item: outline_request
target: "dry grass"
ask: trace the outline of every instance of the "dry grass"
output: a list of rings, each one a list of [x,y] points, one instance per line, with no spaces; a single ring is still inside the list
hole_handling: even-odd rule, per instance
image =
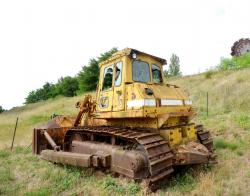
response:
[[[36,127],[44,123],[50,119],[50,117],[53,113],[65,115],[76,115],[78,111],[75,107],[75,103],[83,98],[83,95],[80,96],[68,98],[63,97],[59,97],[53,100],[49,100],[33,104],[29,104],[25,106],[21,107],[17,107],[9,111],[0,114],[0,136],[1,140],[0,145],[0,149],[10,147],[11,143],[13,132],[15,126],[16,118],[19,117],[19,121],[17,130],[16,134],[15,143],[16,146],[28,146],[31,142],[32,131],[34,127]]]
[[[190,95],[193,102],[197,108],[198,116],[194,119],[197,123],[201,123],[211,130],[215,140],[216,152],[218,155],[218,164],[213,166],[192,167],[184,168],[167,181],[162,183],[161,189],[151,195],[249,195],[250,188],[250,89],[250,68],[242,70],[236,71],[212,72],[209,77],[204,74],[179,78],[171,78],[170,83],[176,84],[185,89]],[[145,183],[138,184],[123,178],[115,178],[90,170],[81,170],[69,167],[60,167],[39,159],[33,156],[30,149],[20,148],[16,148],[15,152],[11,153],[7,150],[0,150],[0,194],[9,195],[49,195],[54,194],[59,195],[75,195],[79,194],[90,195],[144,195],[146,192]],[[27,146],[31,141],[31,132],[34,127],[46,121],[52,113],[67,114],[76,114],[77,110],[74,107],[75,102],[83,96],[71,98],[58,98],[54,100],[29,105],[0,114],[0,137],[1,139],[0,148],[4,148],[10,144],[16,116],[19,116],[20,120],[19,126],[17,132],[16,145],[20,145]],[[206,92],[209,92],[209,117],[206,116]]]

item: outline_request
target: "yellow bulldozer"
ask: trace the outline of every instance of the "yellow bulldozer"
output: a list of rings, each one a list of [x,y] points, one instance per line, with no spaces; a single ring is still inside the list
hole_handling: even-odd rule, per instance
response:
[[[190,121],[196,115],[191,102],[187,96],[178,86],[169,84],[164,82],[163,67],[166,63],[166,60],[131,48],[127,48],[114,54],[107,60],[99,64],[100,71],[100,75],[95,97],[95,99],[90,95],[86,95],[83,100],[77,103],[75,107],[79,108],[79,112],[76,117],[58,116],[51,119],[48,123],[41,127],[34,129],[33,136],[33,153],[38,154],[44,159],[56,163],[66,164],[81,167],[93,167],[108,170],[115,174],[120,174],[129,178],[137,180],[146,180],[149,186],[153,187],[161,181],[165,179],[174,171],[174,167],[178,166],[200,164],[205,164],[215,161],[215,156],[213,152],[213,142],[209,131],[203,129],[203,125],[196,125]]]

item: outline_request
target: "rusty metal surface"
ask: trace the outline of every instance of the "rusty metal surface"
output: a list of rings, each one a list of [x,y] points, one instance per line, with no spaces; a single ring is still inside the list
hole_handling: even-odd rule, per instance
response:
[[[54,150],[55,151],[59,151],[60,150],[60,146],[57,146],[57,144],[55,142],[47,132],[45,129],[43,132],[42,132],[48,142]]]
[[[121,146],[127,150],[135,148],[135,147],[142,148],[147,158],[148,162],[147,169],[148,167],[149,174],[148,178],[150,183],[156,183],[160,181],[160,180],[169,176],[169,174],[173,172],[172,161],[173,155],[167,141],[165,140],[157,133],[135,129],[124,128],[118,127],[77,127],[69,130],[65,137],[66,139],[64,143],[65,150],[71,150],[71,138],[75,134],[81,134],[85,140],[106,142],[111,144],[111,141],[113,141],[113,147],[117,145]],[[127,170],[120,170],[119,172],[124,175],[129,175]],[[118,159],[117,166],[118,167],[124,163]],[[146,171],[144,167],[144,173]],[[74,141],[74,145],[76,144]]]
[[[45,124],[37,128],[38,129],[52,129],[64,127],[72,127],[73,125],[73,123],[75,118],[70,116],[65,116],[59,115],[61,116],[55,116],[57,117],[53,118],[50,120]]]
[[[83,101],[80,101],[76,103],[76,108],[80,108],[78,109],[80,110],[74,122],[74,127],[76,127],[80,124],[83,117],[84,112],[86,115],[87,113],[86,119],[84,119],[84,125],[87,125],[87,120],[89,119],[87,119],[89,115],[93,114],[93,113],[96,109],[96,102],[93,100],[91,95],[85,95]]]
[[[51,159],[47,158],[49,160],[56,162],[62,159],[69,159],[69,163],[65,160],[62,161],[62,163],[74,164],[77,159],[74,157],[74,153],[77,153],[91,155],[90,165],[94,167],[106,167],[110,166],[111,171],[119,173],[134,179],[141,179],[148,178],[150,184],[154,184],[167,177],[173,172],[172,165],[184,165],[191,164],[208,163],[209,159],[212,157],[213,147],[212,139],[208,131],[204,131],[202,125],[195,126],[200,144],[191,142],[186,145],[179,145],[174,149],[170,149],[168,141],[162,138],[156,130],[152,129],[145,129],[137,128],[135,129],[116,127],[101,126],[91,127],[86,126],[73,128],[65,130],[59,129],[52,130],[58,133],[53,133],[54,136],[64,131],[64,138],[66,139],[58,144],[66,151],[70,151],[67,155],[61,154],[64,158],[59,159],[59,154],[55,154]],[[41,133],[45,130],[36,130],[39,135],[39,142],[41,142],[41,138],[45,136]],[[48,149],[48,146],[43,147],[39,150]],[[70,153],[73,153],[71,159],[70,157]],[[47,130],[50,134],[53,131]]]
[[[44,133],[45,130],[48,134],[58,146],[62,146],[63,144],[65,135],[69,128],[67,127],[62,127],[58,128],[40,129],[35,129],[34,128],[33,133],[32,150],[34,154],[40,154],[42,150],[49,149],[54,149],[51,146],[43,133]]]
[[[82,167],[91,167],[91,155],[79,153],[66,152],[60,151],[47,150],[43,150],[41,153],[41,157],[46,160],[48,160],[57,163],[65,164]]]
[[[204,164],[209,162],[210,153],[207,148],[203,145],[199,143],[195,142],[190,142],[184,145],[180,145],[175,148],[176,152],[174,158],[174,164],[176,165],[180,165],[199,164]]]
[[[130,178],[137,179],[142,179],[147,177],[149,173],[147,164],[148,164],[146,155],[145,154],[141,149],[135,149],[127,150],[122,148],[124,147],[118,145],[106,144],[101,142],[87,141],[73,141],[72,144],[71,152],[76,153],[90,154],[94,156],[98,157],[100,162],[101,161],[102,161],[102,165],[110,165],[110,170],[113,172],[117,173],[122,174]],[[105,157],[104,155],[110,155],[111,159],[110,160],[110,164],[105,164],[106,161],[104,159],[100,159],[99,157]],[[95,161],[95,159],[92,160]]]
[[[213,148],[213,140],[209,131],[203,129],[203,125],[198,125],[195,127],[197,131],[197,135],[200,142],[202,144],[212,153],[214,149]]]

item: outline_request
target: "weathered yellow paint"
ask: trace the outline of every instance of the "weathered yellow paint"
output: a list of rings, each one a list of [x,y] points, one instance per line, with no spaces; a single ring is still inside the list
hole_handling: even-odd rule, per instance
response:
[[[108,124],[113,125],[135,127],[133,126],[147,127],[157,129],[171,127],[179,125],[187,124],[190,119],[195,115],[190,105],[161,105],[161,100],[178,100],[182,103],[189,98],[186,95],[181,89],[174,85],[166,84],[164,82],[154,83],[152,73],[152,65],[154,64],[159,67],[161,76],[163,78],[163,65],[167,62],[164,59],[132,49],[127,48],[116,53],[110,58],[99,65],[100,69],[100,75],[97,93],[97,110],[94,116],[95,119],[103,119],[107,120]],[[149,64],[150,72],[150,81],[146,82],[137,82],[133,81],[132,65],[134,60],[132,57],[132,53],[136,53],[136,60],[147,62]],[[113,69],[113,76],[112,87],[109,89],[102,90],[103,81],[104,79],[104,69],[111,66]],[[122,62],[122,80],[120,86],[115,86],[116,70],[116,63]],[[144,100],[148,100],[155,103],[155,105],[146,106],[138,104],[137,103]],[[153,90],[153,95],[146,94],[145,90],[146,88]]]
[[[187,139],[190,140],[196,141],[197,140],[197,136],[195,126],[196,125],[192,124],[187,126],[182,127],[182,131],[183,137],[189,138]]]
[[[160,132],[161,136],[165,138],[165,139],[169,141],[171,147],[172,146],[177,145],[181,143],[182,141],[182,132],[181,128],[171,128],[173,129],[160,130]]]
[[[177,145],[190,141],[197,141],[197,136],[194,123],[189,125],[178,126],[174,128],[162,129],[160,129],[160,133],[162,137],[164,137],[168,142],[169,140],[170,145],[173,146]]]

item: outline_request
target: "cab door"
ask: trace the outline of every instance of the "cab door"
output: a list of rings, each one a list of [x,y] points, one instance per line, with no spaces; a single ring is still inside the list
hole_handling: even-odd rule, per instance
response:
[[[123,72],[124,74],[123,68],[124,70],[123,62],[121,61],[114,63],[114,77],[113,98],[113,111],[119,111],[124,110],[124,105],[125,99],[124,101],[125,88],[123,84],[124,76]]]
[[[113,65],[108,65],[104,67],[103,67],[101,71],[101,73],[103,77],[101,77],[102,80],[99,87],[98,98],[98,109],[100,112],[105,111],[112,111],[113,99],[113,86],[114,70]]]

